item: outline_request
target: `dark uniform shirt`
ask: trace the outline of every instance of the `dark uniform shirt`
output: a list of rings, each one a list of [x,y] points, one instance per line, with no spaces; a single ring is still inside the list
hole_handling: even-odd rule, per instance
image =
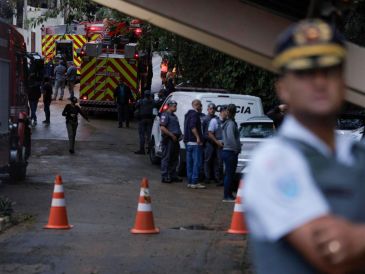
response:
[[[165,126],[170,132],[178,136],[181,136],[182,132],[181,133],[180,125],[178,119],[178,117],[173,113],[167,111],[161,114],[160,124],[161,126]]]
[[[78,114],[79,114],[87,120],[87,118],[83,112],[82,112],[80,107],[75,105],[74,107],[72,104],[67,104],[65,107],[65,108],[62,113],[62,115],[66,117],[66,123],[72,122],[70,123],[77,123],[78,121]]]

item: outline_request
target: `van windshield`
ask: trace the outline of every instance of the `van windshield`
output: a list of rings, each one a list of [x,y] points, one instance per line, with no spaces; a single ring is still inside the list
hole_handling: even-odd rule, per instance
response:
[[[273,123],[269,122],[254,122],[250,123],[242,123],[240,129],[240,138],[264,138],[271,137],[274,133],[274,127]]]

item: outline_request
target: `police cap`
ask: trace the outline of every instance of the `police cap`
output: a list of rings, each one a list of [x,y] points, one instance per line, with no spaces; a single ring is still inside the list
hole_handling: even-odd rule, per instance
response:
[[[275,49],[275,56],[273,62],[273,66],[281,72],[297,70],[304,70],[328,67],[339,65],[344,62],[346,55],[345,42],[344,38],[339,31],[322,20],[316,19],[307,19],[291,26],[280,35],[277,41]]]
[[[177,105],[177,102],[174,100],[169,100],[167,104],[170,106],[175,105]]]

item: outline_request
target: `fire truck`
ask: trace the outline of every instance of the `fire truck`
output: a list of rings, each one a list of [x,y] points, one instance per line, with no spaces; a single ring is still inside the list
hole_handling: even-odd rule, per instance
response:
[[[125,22],[117,22],[105,19],[103,22],[85,23],[68,26],[56,26],[43,28],[42,45],[42,53],[46,60],[46,62],[56,58],[66,61],[73,61],[77,67],[80,78],[80,105],[85,112],[116,112],[116,106],[114,100],[114,91],[118,84],[122,82],[130,87],[135,101],[140,96],[141,84],[144,81],[145,73],[148,62],[145,60],[147,56],[139,52],[137,48],[137,41],[142,35],[142,22],[136,19],[132,20],[129,25]]]
[[[28,102],[26,92],[28,64],[26,54],[26,46],[22,35],[12,26],[0,21],[0,121],[0,173],[9,173],[11,178],[17,180],[24,179],[26,175],[27,161],[30,155],[31,147],[31,133],[30,122],[28,118]]]
[[[82,109],[88,112],[115,112],[116,108],[114,100],[114,92],[118,84],[122,82],[127,85],[131,89],[134,101],[140,96],[139,91],[139,82],[140,78],[139,71],[139,55],[137,51],[137,45],[134,43],[127,43],[123,52],[115,52],[113,53],[103,52],[103,46],[101,42],[92,42],[85,45],[84,55],[82,61],[80,81],[80,105]]]

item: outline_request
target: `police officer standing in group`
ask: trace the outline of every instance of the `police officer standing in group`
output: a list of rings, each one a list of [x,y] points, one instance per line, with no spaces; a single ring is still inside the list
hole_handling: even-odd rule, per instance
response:
[[[209,140],[208,141],[213,150],[211,159],[213,168],[213,173],[216,186],[223,186],[223,182],[221,181],[223,166],[221,158],[221,151],[224,146],[223,139],[223,134],[222,123],[227,119],[228,115],[227,109],[228,105],[221,105],[219,111],[220,109],[220,115],[210,120],[208,128],[208,136]]]
[[[171,99],[168,103],[168,109],[161,114],[160,121],[160,127],[162,134],[162,150],[161,171],[162,183],[182,182],[182,179],[178,177],[177,172],[177,168],[180,151],[180,146],[179,142],[182,138],[182,134],[177,116],[174,114],[177,109],[177,102]]]
[[[80,114],[85,120],[89,121],[87,117],[81,109],[79,105],[76,105],[78,101],[76,97],[72,97],[70,98],[71,104],[66,105],[61,115],[66,117],[66,125],[68,134],[69,142],[69,153],[74,154],[75,141],[78,124],[78,114]]]
[[[336,118],[345,98],[345,82],[344,69],[346,52],[344,39],[338,31],[323,21],[314,19],[302,21],[286,30],[278,39],[273,66],[281,73],[277,85],[277,93],[281,100],[290,106],[288,115],[285,119],[276,137],[266,141],[256,152],[249,167],[243,190],[246,212],[254,255],[255,268],[258,274],[275,273],[297,274],[316,273],[365,273],[365,146],[351,137],[335,133]]]
[[[217,169],[216,162],[217,164],[216,157],[216,152],[215,145],[211,139],[209,138],[209,134],[208,130],[210,122],[212,119],[216,119],[218,117],[215,115],[216,109],[216,105],[213,103],[209,103],[207,109],[207,115],[204,116],[202,124],[203,131],[204,153],[204,167],[205,183],[209,185],[212,174],[212,170],[215,174],[217,172],[216,167]],[[215,180],[218,179],[214,175]],[[218,184],[218,181],[214,182]]]
[[[149,90],[144,90],[144,98],[137,101],[136,106],[136,110],[137,118],[139,121],[139,125],[138,129],[139,135],[139,150],[134,153],[144,155],[145,153],[145,147],[146,141],[149,146],[154,116],[153,114],[153,110],[155,107],[155,102],[153,99]]]

